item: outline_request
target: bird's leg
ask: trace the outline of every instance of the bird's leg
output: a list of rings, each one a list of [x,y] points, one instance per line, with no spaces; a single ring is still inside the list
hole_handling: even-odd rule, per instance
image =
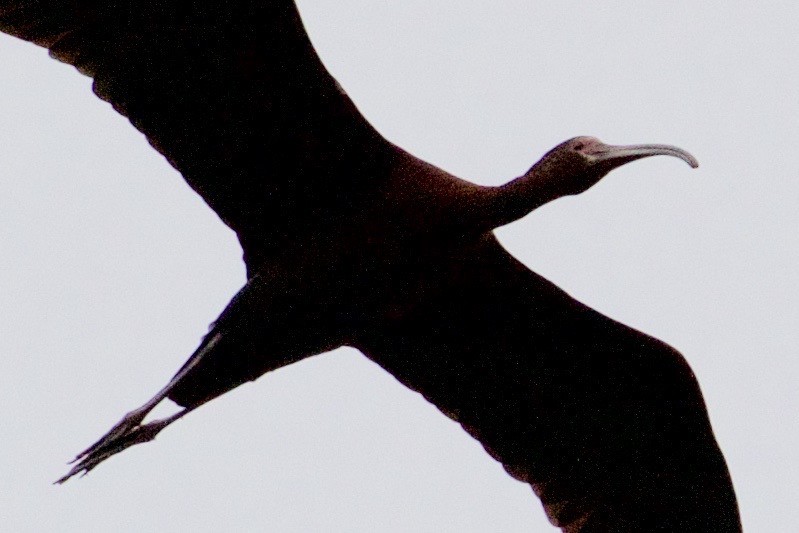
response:
[[[136,444],[152,441],[158,433],[173,422],[184,416],[196,408],[196,405],[190,408],[186,408],[169,417],[143,425],[131,423],[127,416],[110,432],[87,451],[78,456],[73,462],[80,460],[68,473],[56,481],[55,484],[61,484],[77,474],[85,475],[95,467],[108,458]]]
[[[100,439],[88,448],[77,455],[71,463],[78,463],[65,475],[54,483],[61,484],[80,472],[83,476],[106,459],[136,444],[148,442],[154,439],[157,434],[167,426],[184,416],[204,403],[204,402],[185,408],[172,416],[142,425],[143,420],[157,405],[161,403],[187,374],[202,361],[205,355],[211,352],[221,337],[221,332],[216,332],[206,338],[179,372],[172,378],[168,384],[142,406],[126,414],[121,421]]]
[[[108,458],[134,445],[153,440],[160,431],[196,408],[245,381],[255,379],[249,373],[240,380],[232,380],[225,388],[212,391],[207,396],[179,403],[187,407],[171,416],[144,424],[145,417],[158,405],[182,386],[196,378],[195,371],[221,350],[234,351],[237,335],[243,335],[247,344],[253,340],[245,338],[249,335],[260,335],[260,326],[254,334],[251,316],[272,316],[273,336],[277,339],[286,334],[285,317],[291,315],[289,323],[300,324],[300,331],[307,332],[306,324],[315,322],[318,294],[309,295],[306,287],[320,285],[307,280],[318,280],[319,271],[273,267],[267,272],[254,275],[234,297],[215,322],[211,331],[166,386],[141,406],[129,412],[104,436],[77,456],[71,463],[76,463],[70,471],[56,482],[60,484],[78,474],[87,473]],[[316,336],[317,341],[310,341],[307,335],[290,335],[296,346],[288,350],[284,342],[278,351],[284,355],[275,359],[272,369],[281,367],[306,357],[342,345],[338,339],[333,340],[326,335]],[[296,310],[298,300],[306,308],[314,311],[310,316]],[[305,264],[290,257],[290,264]],[[292,352],[291,358],[285,355]]]

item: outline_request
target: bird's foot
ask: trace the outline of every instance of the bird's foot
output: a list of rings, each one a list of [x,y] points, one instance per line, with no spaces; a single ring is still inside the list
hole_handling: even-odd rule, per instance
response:
[[[77,474],[85,475],[102,462],[132,446],[141,443],[148,442],[154,439],[161,430],[185,414],[187,410],[181,411],[170,417],[158,420],[142,425],[143,420],[147,413],[143,410],[136,410],[129,413],[115,426],[98,441],[78,455],[70,464],[77,463],[68,473],[56,481],[55,484],[61,484]]]
[[[211,351],[222,336],[218,333],[206,337],[200,346],[168,384],[143,405],[127,414],[108,432],[99,440],[76,456],[69,464],[77,463],[66,475],[57,480],[54,484],[61,484],[77,474],[85,475],[102,462],[134,445],[153,440],[158,433],[173,422],[184,416],[204,403],[200,402],[185,408],[169,417],[153,421],[147,424],[142,424],[146,416],[161,403],[189,372],[203,360],[204,356]]]

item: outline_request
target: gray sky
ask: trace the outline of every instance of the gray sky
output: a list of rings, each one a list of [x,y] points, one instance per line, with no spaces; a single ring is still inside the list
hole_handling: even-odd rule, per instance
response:
[[[511,479],[464,431],[357,352],[342,349],[280,370],[219,399],[166,430],[156,441],[117,456],[84,478],[56,488],[49,484],[65,472],[64,463],[161,387],[195,347],[204,331],[245,279],[235,237],[128,122],[91,94],[88,80],[31,45],[0,36],[0,337],[3,347],[0,356],[0,518],[7,531],[521,532],[552,531],[529,487]],[[698,376],[737,489],[745,527],[752,531],[789,531],[799,520],[797,328],[799,321],[798,171],[795,154],[799,141],[798,6],[787,2],[567,2],[415,0],[400,2],[302,0],[299,7],[322,58],[372,123],[390,140],[457,175],[485,184],[497,184],[522,173],[549,148],[573,135],[590,134],[612,143],[667,142],[690,150],[702,163],[694,172],[678,160],[655,158],[624,167],[582,196],[560,200],[498,232],[503,243],[524,262],[597,310],[667,341],[685,354]]]

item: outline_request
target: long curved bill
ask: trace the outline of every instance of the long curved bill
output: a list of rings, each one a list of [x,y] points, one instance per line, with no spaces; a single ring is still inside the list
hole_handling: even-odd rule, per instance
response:
[[[684,161],[693,168],[697,168],[699,164],[696,158],[688,152],[680,148],[674,146],[661,144],[647,144],[616,146],[598,143],[586,150],[587,155],[594,157],[597,162],[606,162],[612,164],[614,167],[628,162],[647,157],[658,155],[663,155],[676,157]]]

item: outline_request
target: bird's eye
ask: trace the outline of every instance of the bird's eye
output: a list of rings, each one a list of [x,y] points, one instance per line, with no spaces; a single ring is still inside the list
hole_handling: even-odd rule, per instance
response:
[[[581,151],[585,146],[585,144],[581,142],[576,144],[573,147],[575,151]]]

